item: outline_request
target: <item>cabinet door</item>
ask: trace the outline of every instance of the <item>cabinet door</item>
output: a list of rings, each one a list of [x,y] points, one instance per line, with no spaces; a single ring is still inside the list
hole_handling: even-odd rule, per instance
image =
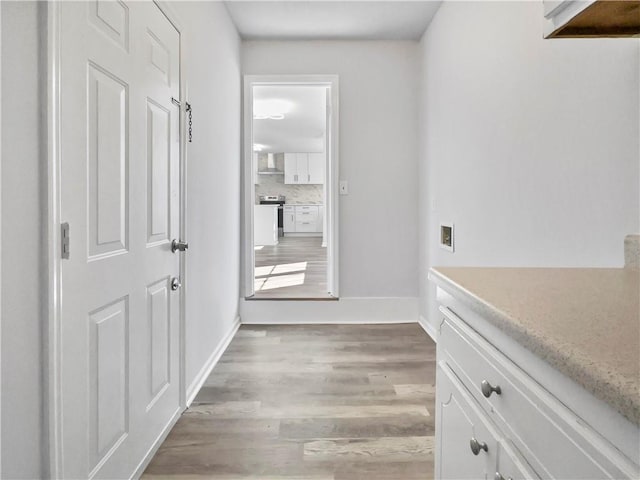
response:
[[[295,208],[292,206],[284,206],[283,215],[283,232],[288,233],[296,231]]]
[[[500,441],[499,448],[495,480],[519,480],[538,479],[539,477],[533,470],[520,453],[510,441],[504,439]]]
[[[310,184],[324,184],[325,178],[325,153],[309,153],[308,158],[308,176]]]
[[[285,169],[284,182],[286,184],[293,184],[297,183],[297,154],[293,153],[285,153],[284,156]]]
[[[296,153],[297,163],[297,171],[296,184],[309,184],[309,176],[308,153]]]
[[[473,400],[465,391],[462,385],[446,363],[440,362],[437,369],[436,406],[436,456],[435,463],[437,479],[461,480],[466,479],[493,479],[496,469],[496,456],[497,444],[496,435],[491,432],[481,417],[482,413],[472,405]],[[475,441],[479,445],[483,447],[474,454],[471,443]]]
[[[324,208],[322,205],[318,207],[318,219],[316,228],[316,232],[322,233],[324,228]]]

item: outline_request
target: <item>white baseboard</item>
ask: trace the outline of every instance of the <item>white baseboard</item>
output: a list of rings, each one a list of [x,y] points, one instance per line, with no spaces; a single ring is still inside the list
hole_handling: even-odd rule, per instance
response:
[[[155,440],[145,456],[138,465],[130,479],[136,479],[140,478],[164,441],[183,413],[182,409],[178,408],[172,417]]]
[[[424,316],[420,315],[419,318],[419,322],[418,322],[425,331],[432,339],[436,344],[438,340],[438,333],[435,327],[430,323],[428,321]]]
[[[232,326],[213,352],[187,389],[186,400],[186,406],[188,408],[215,366],[233,338],[240,325],[240,318],[239,316],[235,318]]]
[[[240,315],[242,324],[365,324],[388,323],[413,323],[418,322],[419,313],[418,308],[418,297],[348,297],[333,301],[269,301],[240,299]]]

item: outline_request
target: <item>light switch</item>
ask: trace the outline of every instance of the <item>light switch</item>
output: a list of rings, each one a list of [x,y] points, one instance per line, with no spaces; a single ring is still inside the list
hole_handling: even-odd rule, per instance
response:
[[[340,195],[348,195],[348,182],[346,181],[340,181],[339,184],[339,191]]]

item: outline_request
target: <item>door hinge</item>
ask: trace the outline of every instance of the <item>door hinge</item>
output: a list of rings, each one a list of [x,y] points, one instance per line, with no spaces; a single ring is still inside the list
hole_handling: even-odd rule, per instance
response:
[[[70,229],[68,221],[61,224],[61,259],[69,259],[70,253],[70,233],[69,231]]]

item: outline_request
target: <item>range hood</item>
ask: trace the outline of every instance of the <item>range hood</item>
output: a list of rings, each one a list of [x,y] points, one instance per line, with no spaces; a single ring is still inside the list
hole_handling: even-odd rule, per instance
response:
[[[603,37],[634,37],[640,35],[640,0],[572,0],[556,1],[544,0],[545,27],[544,38],[580,38]]]
[[[268,153],[267,156],[266,168],[259,168],[257,173],[262,175],[267,174],[276,174],[274,175],[284,174],[284,171],[277,168],[275,158],[273,153]]]

